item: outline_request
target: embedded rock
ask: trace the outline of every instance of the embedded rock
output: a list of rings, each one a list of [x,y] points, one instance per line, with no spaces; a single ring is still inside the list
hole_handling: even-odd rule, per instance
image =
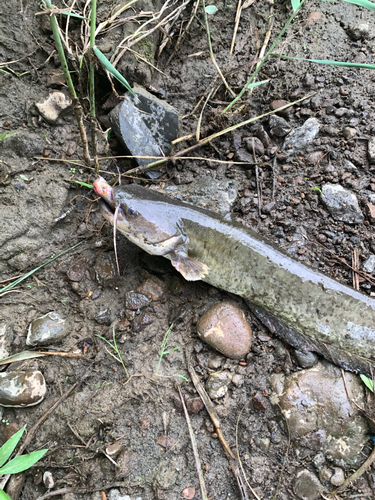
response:
[[[315,475],[308,470],[304,469],[297,473],[297,475],[293,490],[299,499],[304,500],[316,500],[321,498],[320,492],[323,492],[323,486]]]
[[[208,394],[211,399],[215,399],[223,397],[227,393],[229,385],[232,379],[231,375],[226,372],[218,372],[210,374],[206,382],[206,389]]]
[[[140,86],[134,86],[135,97],[129,92],[125,93],[126,100],[124,100],[111,111],[109,115],[110,121],[114,132],[126,149],[134,156],[148,156],[159,157],[168,156],[171,150],[171,142],[178,137],[179,116],[173,107],[162,100],[156,97],[148,92]],[[147,158],[134,158],[138,165],[146,165],[156,160]]]
[[[283,146],[282,151],[286,152],[290,154],[296,153],[300,151],[304,151],[311,142],[315,139],[319,132],[320,128],[320,122],[315,118],[309,118],[301,127],[294,130],[286,137]]]
[[[271,376],[270,381],[275,395],[271,398],[273,404],[278,403],[288,423],[291,439],[298,442],[303,441],[304,445],[315,451],[321,451],[339,467],[349,467],[358,465],[362,460],[360,451],[368,438],[367,434],[368,429],[366,420],[357,412],[356,408],[348,398],[341,372],[339,368],[327,362],[320,362],[312,368],[294,373],[286,377],[281,374],[275,374]],[[365,402],[363,385],[357,375],[346,372],[345,377],[347,389],[353,400],[361,407]]]
[[[35,320],[30,324],[26,341],[27,346],[44,346],[60,342],[65,337],[67,333],[66,320],[61,317],[58,313],[51,312]]]
[[[55,125],[60,117],[71,109],[72,103],[71,99],[64,93],[59,91],[55,91],[48,95],[48,97],[41,101],[35,104],[35,106],[40,115],[51,125]]]
[[[339,185],[340,184],[327,184],[322,187],[321,196],[322,201],[334,219],[352,224],[356,224],[363,223],[364,217],[359,206],[357,198],[355,194]]]
[[[0,373],[0,405],[8,407],[24,407],[36,405],[42,401],[46,393],[46,386],[44,377],[40,371],[29,370],[25,371],[4,372]]]
[[[241,359],[249,352],[252,339],[252,331],[248,323],[242,310],[228,302],[222,302],[213,307],[204,314],[200,319],[197,325],[197,331],[202,340],[218,351],[230,358],[235,359]]]

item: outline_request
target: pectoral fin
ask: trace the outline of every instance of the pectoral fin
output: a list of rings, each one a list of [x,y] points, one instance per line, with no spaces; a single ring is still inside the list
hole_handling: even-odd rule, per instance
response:
[[[186,280],[190,281],[194,281],[201,280],[208,272],[209,268],[204,264],[187,256],[185,253],[175,251],[170,253],[171,262],[174,267],[181,273]]]

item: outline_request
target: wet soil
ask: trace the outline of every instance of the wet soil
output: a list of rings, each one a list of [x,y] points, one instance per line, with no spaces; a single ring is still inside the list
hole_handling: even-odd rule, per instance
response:
[[[0,322],[6,325],[5,345],[10,355],[24,350],[29,322],[53,310],[68,320],[70,333],[56,349],[82,357],[49,357],[13,364],[11,368],[40,368],[48,385],[47,398],[38,406],[22,409],[3,408],[0,435],[10,423],[32,426],[76,382],[82,383],[41,425],[28,451],[48,447],[50,453],[26,474],[20,500],[36,499],[47,492],[40,476],[47,470],[52,472],[57,488],[73,488],[64,498],[100,498],[100,493],[115,484],[133,498],[181,499],[184,488],[193,487],[200,499],[199,484],[185,418],[181,411],[176,384],[182,385],[186,399],[197,397],[187,371],[186,356],[191,356],[198,375],[205,381],[210,372],[220,370],[240,375],[224,397],[215,402],[224,434],[233,451],[237,442],[244,470],[259,498],[272,498],[278,487],[278,499],[295,498],[293,488],[298,471],[304,467],[316,473],[312,461],[317,452],[297,443],[288,448],[288,431],[279,410],[270,404],[270,374],[300,370],[292,348],[267,332],[248,312],[241,299],[201,283],[188,283],[165,262],[155,261],[122,237],[118,241],[121,276],[117,276],[113,259],[112,231],[101,216],[96,198],[90,190],[79,187],[74,181],[93,183],[95,174],[82,163],[82,147],[73,115],[65,115],[56,126],[42,121],[33,105],[54,88],[65,89],[52,76],[61,72],[46,16],[34,16],[41,9],[36,2],[8,0],[0,5],[1,53],[0,132],[16,133],[0,141],[0,279],[4,285],[70,247],[81,244],[41,269],[15,289],[0,298]],[[374,130],[375,92],[373,72],[315,65],[307,62],[270,58],[259,77],[270,82],[248,94],[235,113],[220,114],[230,98],[210,59],[203,17],[199,10],[178,50],[174,51],[181,30],[185,29],[193,8],[191,2],[176,20],[173,36],[153,63],[165,73],[161,74],[127,52],[118,67],[130,82],[162,90],[181,116],[181,135],[195,134],[200,108],[194,109],[215,83],[219,88],[210,97],[202,117],[201,138],[267,111],[271,102],[280,98],[291,102],[315,91],[316,95],[295,106],[287,117],[292,129],[302,125],[308,117],[317,117],[323,125],[319,135],[307,150],[294,157],[280,152],[283,140],[275,138],[258,161],[258,179],[255,165],[238,165],[229,161],[243,161],[243,139],[259,132],[253,123],[190,153],[198,160],[177,160],[166,165],[157,183],[189,186],[199,177],[236,180],[240,189],[231,216],[265,235],[300,260],[346,284],[352,285],[352,252],[358,248],[360,265],[375,251],[373,224],[366,214],[364,224],[351,225],[334,220],[319,199],[319,190],[323,183],[339,183],[356,194],[363,212],[375,187],[375,169],[368,161],[367,149]],[[296,57],[372,63],[375,46],[373,13],[347,3],[311,2],[306,4],[278,45],[276,52]],[[238,93],[247,80],[269,28],[270,5],[259,1],[243,10],[232,57],[229,53],[237,4],[216,3],[219,11],[209,18],[214,54],[233,91]],[[229,300],[244,310],[255,334],[251,351],[242,362],[227,359],[199,341],[195,325],[204,311],[221,300]],[[205,409],[191,416],[209,497],[217,499],[240,498],[237,485]],[[133,314],[125,306],[125,295],[154,275],[161,281],[164,294]],[[101,36],[97,43],[108,56],[126,34],[134,32],[134,20]],[[98,115],[104,132],[111,88],[100,68],[97,75]],[[374,498],[374,478],[370,469],[348,491],[357,498]],[[289,3],[275,3],[272,43],[292,12]],[[99,164],[107,180],[133,166],[129,160],[106,160]],[[113,328],[130,380],[98,335],[112,341]],[[162,33],[158,29],[137,50],[158,54]],[[124,446],[116,466],[103,454],[109,444],[121,439]],[[135,4],[133,14],[159,11],[163,2],[142,1]],[[369,36],[355,40],[350,34],[350,24],[369,23]],[[80,44],[79,21],[70,21],[70,42]],[[109,149],[104,143],[99,155],[124,153],[112,137]],[[104,21],[116,3],[108,2],[98,7],[98,21]],[[174,327],[168,342],[169,353],[159,358],[164,336],[173,321]],[[363,293],[375,294],[375,286],[366,280],[359,282]],[[347,140],[342,133],[345,127],[356,128],[356,136]],[[151,181],[141,174],[137,181],[148,187]],[[364,459],[370,452],[371,444],[362,449]],[[268,131],[268,120],[259,121]],[[347,168],[348,159],[356,168]],[[225,161],[214,164],[211,158]]]

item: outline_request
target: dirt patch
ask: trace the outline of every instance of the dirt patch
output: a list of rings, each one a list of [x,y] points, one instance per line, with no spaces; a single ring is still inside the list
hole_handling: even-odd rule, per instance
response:
[[[176,383],[182,384],[187,400],[197,397],[192,382],[182,382],[181,376],[188,378],[186,352],[191,353],[195,369],[204,382],[212,371],[225,371],[236,377],[225,396],[215,402],[225,437],[233,451],[237,440],[246,476],[260,498],[272,498],[282,472],[278,498],[290,499],[299,469],[306,468],[318,475],[316,463],[317,449],[294,442],[283,469],[288,447],[288,432],[280,411],[270,403],[269,375],[301,370],[292,348],[271,335],[249,314],[242,300],[200,282],[188,284],[166,261],[154,260],[122,237],[118,240],[121,277],[117,276],[113,258],[112,230],[101,216],[94,194],[71,181],[93,182],[95,175],[82,164],[82,147],[73,115],[67,114],[54,126],[44,123],[33,105],[53,88],[63,89],[54,75],[61,73],[46,16],[35,16],[39,5],[11,0],[0,6],[0,54],[5,72],[0,74],[0,132],[17,133],[0,141],[0,279],[4,284],[81,241],[80,245],[42,269],[18,288],[0,298],[0,323],[6,325],[5,346],[10,355],[24,350],[29,322],[53,310],[68,320],[70,333],[56,349],[85,355],[81,358],[48,357],[24,362],[16,367],[39,369],[45,376],[49,392],[41,405],[24,409],[2,408],[1,433],[9,422],[30,427],[89,369],[88,376],[69,398],[54,411],[39,430],[29,449],[50,448],[47,456],[27,474],[20,499],[35,499],[47,492],[40,477],[47,470],[53,473],[56,488],[72,488],[78,498],[98,498],[100,490],[115,485],[133,498],[181,498],[183,489],[194,486],[200,499],[198,479],[186,423],[179,404]],[[350,286],[352,282],[351,266],[353,249],[359,249],[360,267],[375,251],[373,222],[366,209],[375,197],[375,167],[368,161],[368,144],[373,134],[375,88],[371,71],[333,67],[270,57],[258,79],[271,81],[247,94],[239,111],[222,115],[221,111],[231,98],[219,78],[202,116],[201,138],[267,111],[271,102],[280,99],[291,102],[313,92],[317,94],[295,106],[285,117],[292,130],[300,126],[309,118],[317,118],[321,124],[320,134],[305,150],[292,156],[280,151],[285,139],[272,136],[254,164],[252,151],[245,148],[247,138],[271,132],[266,118],[227,134],[192,153],[197,160],[178,160],[165,165],[160,183],[190,186],[197,178],[232,179],[241,187],[231,213],[234,219],[262,233],[300,260]],[[160,30],[133,47],[144,59],[127,52],[118,65],[129,82],[163,91],[182,118],[182,135],[195,134],[200,108],[193,111],[199,100],[206,97],[218,74],[210,59],[202,12],[194,18],[178,50],[174,51],[178,37],[189,21],[193,7],[190,3],[175,23],[175,34],[158,57],[162,34]],[[374,14],[346,2],[307,3],[275,51],[295,57],[363,62],[374,61]],[[243,10],[232,56],[228,54],[233,34],[236,4],[217,3],[218,13],[209,17],[213,48],[217,62],[236,95],[247,81],[269,27],[269,6],[259,1]],[[231,301],[245,311],[254,333],[251,351],[243,362],[227,359],[201,342],[195,330],[200,315],[221,300]],[[237,485],[207,414],[204,410],[191,416],[209,496],[218,500],[240,498]],[[320,198],[319,191],[325,183],[339,184],[356,194],[365,222],[355,225],[334,220]],[[144,17],[128,21],[100,37],[97,45],[109,56],[121,40],[162,7],[162,2],[138,1],[129,17],[144,12]],[[154,275],[161,281],[162,297],[131,313],[124,297]],[[100,68],[97,79],[98,115],[104,132],[111,88]],[[123,367],[109,355],[99,335],[112,342],[113,326],[126,369],[132,378],[127,382]],[[374,477],[370,470],[352,486],[351,494],[374,497]],[[291,13],[289,4],[274,5],[275,21],[271,36],[272,43]],[[129,160],[100,163],[107,180],[132,166]],[[121,439],[115,465],[105,456],[107,447]],[[174,326],[168,345],[169,353],[159,359],[163,339],[172,321]],[[79,44],[79,21],[71,19],[70,40]],[[104,21],[114,4],[99,5],[98,22]],[[356,38],[352,25],[369,24],[368,34]],[[367,294],[375,294],[371,281],[360,279],[360,289]],[[110,138],[111,152],[103,146],[108,155],[122,152],[118,142]],[[248,165],[210,162],[211,158],[226,161],[248,161]],[[161,69],[167,76],[152,69],[147,61]],[[370,443],[363,449],[364,457],[370,453]],[[345,128],[355,129],[355,135],[344,133]],[[236,435],[237,417],[244,407]],[[144,186],[152,181],[139,175]]]

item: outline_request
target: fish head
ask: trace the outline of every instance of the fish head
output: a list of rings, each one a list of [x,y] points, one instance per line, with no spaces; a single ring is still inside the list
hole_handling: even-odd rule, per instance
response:
[[[114,188],[108,185],[104,179],[98,178],[94,184],[94,192],[102,198],[101,207],[102,215],[123,234],[131,241],[149,253],[155,255],[165,255],[172,251],[180,244],[184,242],[185,238],[182,232],[179,228],[177,216],[163,197],[154,192],[135,184],[118,186]]]

